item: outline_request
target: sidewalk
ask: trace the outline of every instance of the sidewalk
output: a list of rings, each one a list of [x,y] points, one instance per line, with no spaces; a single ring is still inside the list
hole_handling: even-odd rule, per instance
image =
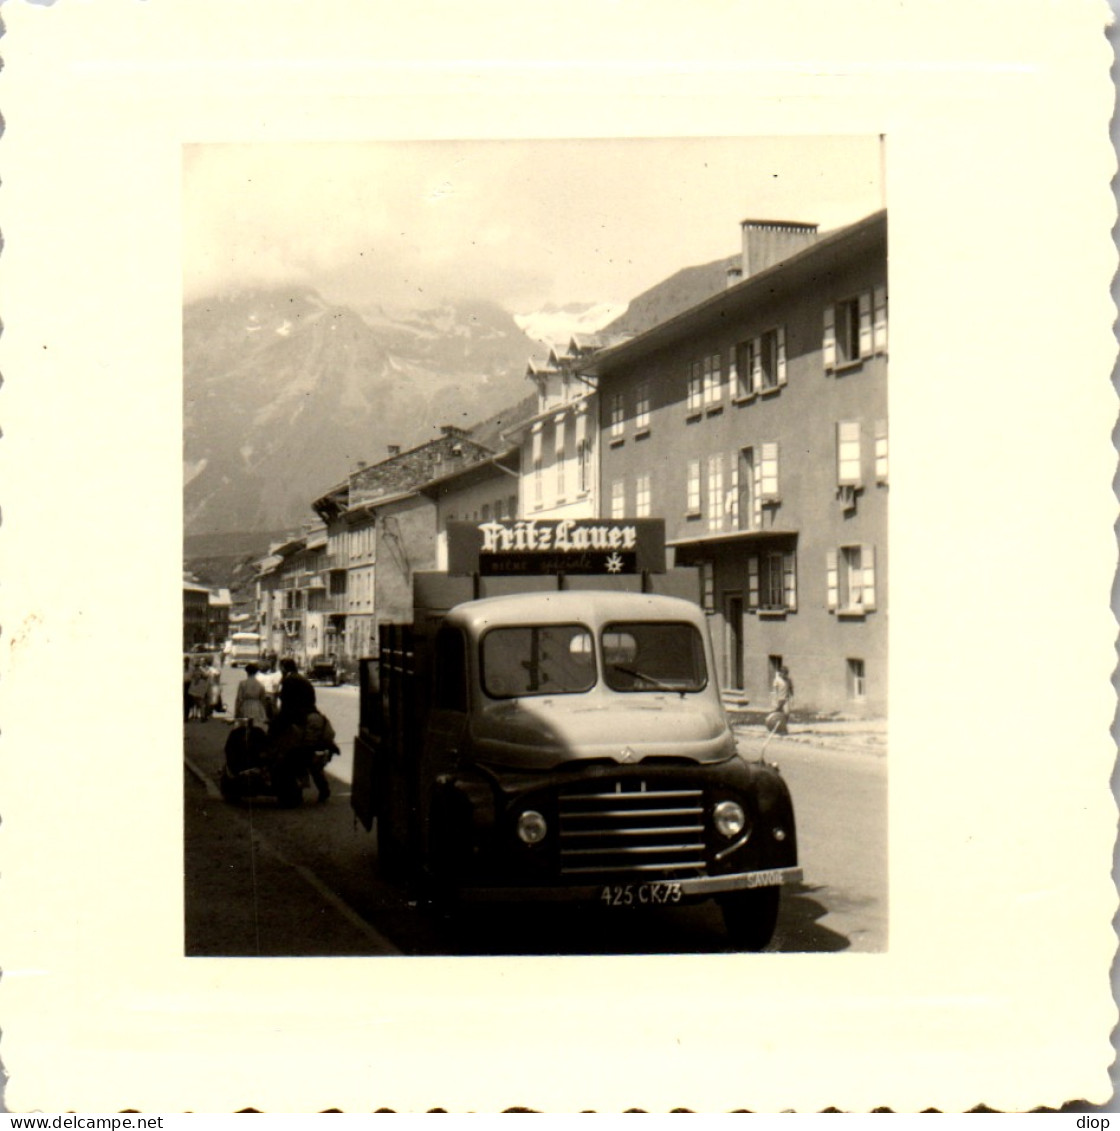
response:
[[[184,753],[184,953],[188,956],[287,956],[322,955],[326,939],[332,955],[381,955],[398,953],[392,945],[329,890],[306,868],[288,859],[253,822],[253,810],[225,803],[216,789],[216,772],[229,726],[217,719],[205,723],[193,722],[185,726]]]
[[[888,746],[888,722],[882,718],[829,718],[801,717],[795,710],[790,721],[788,735],[776,735],[771,742],[771,750],[776,744],[793,742],[812,745],[827,749],[864,752],[885,757]],[[729,709],[728,718],[737,737],[749,739],[754,746],[766,740],[768,733],[765,723],[766,712]]]

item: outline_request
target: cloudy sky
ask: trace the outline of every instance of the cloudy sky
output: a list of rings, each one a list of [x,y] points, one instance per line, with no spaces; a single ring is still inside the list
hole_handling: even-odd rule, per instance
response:
[[[682,267],[721,258],[738,250],[740,221],[746,217],[813,221],[828,230],[883,207],[880,143],[873,137],[822,138],[412,142],[356,144],[192,145],[184,153],[184,291],[186,300],[257,283],[312,285],[329,300],[365,308],[410,309],[465,297],[493,299],[514,314],[536,311],[549,304],[600,303],[624,308],[629,299]]]

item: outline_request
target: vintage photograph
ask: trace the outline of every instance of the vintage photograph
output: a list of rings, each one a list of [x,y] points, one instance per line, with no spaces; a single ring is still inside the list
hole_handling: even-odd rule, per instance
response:
[[[1115,420],[1115,28],[1097,0],[693,4],[576,0],[561,5],[164,0],[156,4],[4,4],[0,335],[0,613],[0,1107],[21,1113],[428,1112],[1024,1112],[1109,1102],[1115,1091],[1116,817]]]
[[[183,472],[184,952],[190,956],[886,952],[889,942],[887,829],[889,530],[887,139],[874,135],[185,146],[183,153]]]

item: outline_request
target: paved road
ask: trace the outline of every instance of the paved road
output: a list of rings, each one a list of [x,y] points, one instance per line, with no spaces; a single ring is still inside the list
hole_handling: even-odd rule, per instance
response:
[[[293,931],[281,932],[293,954],[496,954],[720,952],[728,948],[721,917],[714,903],[643,914],[636,910],[620,913],[600,908],[516,908],[449,923],[409,893],[383,881],[378,873],[373,839],[355,820],[348,804],[354,733],[357,728],[357,689],[319,687],[317,700],[336,728],[342,752],[328,767],[334,791],[327,805],[308,804],[293,812],[262,803],[249,807],[228,807],[212,796],[228,724],[218,719],[186,726],[186,756],[194,772],[187,780],[188,939],[199,953],[280,953],[275,935],[261,942],[245,888],[190,897],[190,886],[222,872],[221,860],[232,854],[239,863],[224,872],[252,875],[259,900],[264,873],[292,903],[307,903],[324,928],[304,937]],[[780,764],[794,795],[805,883],[786,891],[771,951],[882,951],[887,946],[886,748],[864,749],[856,743],[795,735],[771,741],[766,755]],[[739,741],[744,752],[762,746],[763,732],[742,727]],[[240,910],[240,920],[204,904],[233,898]],[[232,705],[237,671],[224,676],[227,703]],[[207,929],[191,930],[192,919]]]

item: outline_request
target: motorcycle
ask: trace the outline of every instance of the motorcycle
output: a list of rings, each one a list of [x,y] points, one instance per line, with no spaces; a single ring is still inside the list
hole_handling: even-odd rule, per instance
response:
[[[302,724],[291,724],[274,735],[252,719],[236,718],[224,748],[224,763],[219,780],[220,792],[227,802],[236,802],[259,797],[272,798],[282,807],[297,807],[303,803],[303,791],[313,782],[317,785],[320,801],[325,801],[330,792],[323,774],[326,766],[339,751],[330,722],[321,712],[312,712]]]

